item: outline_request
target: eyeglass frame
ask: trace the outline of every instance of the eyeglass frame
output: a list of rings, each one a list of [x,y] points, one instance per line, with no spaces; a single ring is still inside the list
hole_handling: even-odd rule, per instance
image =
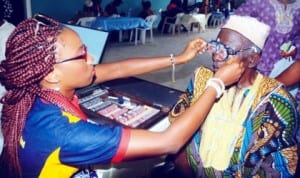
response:
[[[206,45],[206,49],[208,49],[210,44],[211,45],[212,45],[216,47],[216,50],[214,52],[210,52],[213,54],[217,54],[218,51],[223,48],[226,52],[225,56],[222,61],[224,61],[228,60],[229,55],[236,55],[241,52],[243,52],[249,50],[253,50],[254,53],[261,53],[261,51],[258,47],[254,46],[251,46],[251,47],[238,50],[235,50],[225,44],[221,42],[219,38],[215,39],[217,40],[212,40],[207,43]]]
[[[87,47],[84,43],[82,46],[84,53],[82,54],[71,58],[65,59],[61,61],[56,62],[55,64],[59,64],[71,61],[78,60],[84,60],[86,62],[88,57],[87,48]]]
[[[51,17],[47,16],[47,15],[40,13],[36,13],[38,14],[33,15],[32,19],[34,20],[39,24],[41,24],[45,26],[54,26],[55,24],[55,23],[51,21]],[[59,24],[61,27],[63,26],[59,23]]]
[[[71,58],[65,59],[61,61],[54,63],[57,64],[63,63],[76,60],[82,60],[82,59],[86,61],[87,61],[88,55],[87,50],[87,46],[84,44],[82,45],[84,53],[82,54]],[[51,21],[47,19],[49,17],[43,14],[39,13],[37,15],[36,13],[33,17],[34,20],[43,25],[46,25],[51,26]]]

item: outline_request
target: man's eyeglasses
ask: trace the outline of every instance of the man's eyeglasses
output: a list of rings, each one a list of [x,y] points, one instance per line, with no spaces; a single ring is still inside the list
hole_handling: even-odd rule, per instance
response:
[[[229,55],[236,55],[241,52],[252,49],[254,48],[252,47],[239,50],[235,50],[227,46],[219,41],[219,39],[215,40],[213,40],[207,43],[207,52],[213,54],[217,54],[219,58],[223,61],[225,61],[227,60]]]
[[[61,60],[63,61],[56,62],[56,64],[64,63],[67,62],[77,60],[85,60],[86,63],[88,56],[87,52],[87,48],[86,45],[84,45],[82,46],[83,50],[83,54],[82,54],[78,56],[67,59]]]

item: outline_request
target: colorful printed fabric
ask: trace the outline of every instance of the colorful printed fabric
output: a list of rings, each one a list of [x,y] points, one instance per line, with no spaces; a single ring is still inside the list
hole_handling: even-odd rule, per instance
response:
[[[298,0],[292,3],[287,5],[286,9],[284,9],[284,5],[276,0],[246,0],[239,8],[234,11],[235,14],[240,15],[247,15],[255,17],[259,20],[267,24],[271,27],[271,31],[263,50],[260,62],[256,68],[263,74],[269,76],[275,65],[279,60],[287,60],[282,58],[280,52],[280,46],[284,43],[291,41],[295,45],[298,50],[295,59],[298,60],[300,59],[300,17],[300,1]],[[300,102],[300,91],[298,85],[298,91],[296,96],[297,102]]]
[[[212,119],[212,117],[208,117],[200,129],[194,136],[186,150],[190,165],[196,173],[197,177],[251,177],[255,176],[266,177],[292,177],[296,170],[298,158],[296,141],[295,140],[296,130],[298,123],[298,114],[296,110],[294,101],[290,94],[275,80],[258,74],[261,80],[255,97],[245,119],[242,124],[242,130],[236,134],[236,139],[232,144],[233,148],[227,168],[223,170],[218,170],[213,167],[204,167],[202,158],[199,153],[201,149],[201,140],[203,136],[203,128],[208,119]],[[191,104],[201,95],[208,77],[206,76],[211,76],[205,68],[199,68],[196,72],[194,77],[189,84],[187,90],[187,94]],[[233,111],[232,107],[229,102],[227,111]],[[204,145],[209,147],[215,144],[211,142]],[[237,118],[232,115],[232,118],[225,118],[228,120]],[[221,162],[223,158],[222,156],[218,158]],[[230,91],[227,88],[225,95]],[[210,112],[207,116],[215,114]],[[228,94],[227,97],[234,96]],[[174,111],[173,115],[176,115],[175,109]],[[224,110],[219,110],[219,112],[224,112]],[[178,105],[173,108],[178,108]],[[187,106],[190,104],[184,104]],[[224,120],[222,118],[218,120]]]
[[[129,134],[129,130],[125,130],[118,126],[114,127],[104,126],[93,124],[83,120],[68,113],[62,112],[60,108],[52,104],[46,103],[39,98],[37,98],[31,110],[28,114],[22,137],[20,141],[19,156],[23,177],[48,177],[55,178],[70,177],[81,168],[86,168],[92,165],[109,163],[116,157],[122,157],[125,155],[117,155],[125,152],[121,150],[118,148],[127,149],[126,139],[128,143]]]
[[[267,24],[271,27],[271,31],[265,46],[261,57],[261,61],[258,68],[262,74],[268,75],[272,70],[274,65],[277,61],[281,59],[280,50],[281,45],[286,42],[291,41],[295,44],[298,50],[300,47],[300,40],[299,36],[300,32],[300,1],[296,1],[293,3],[287,5],[287,10],[283,11],[284,5],[278,2],[278,0],[248,0],[240,6],[234,13],[238,15],[250,15]],[[296,59],[300,59],[300,55],[299,49],[296,58]]]

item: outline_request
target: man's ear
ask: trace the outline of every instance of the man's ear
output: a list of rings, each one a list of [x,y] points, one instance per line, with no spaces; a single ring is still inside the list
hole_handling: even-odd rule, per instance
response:
[[[253,68],[256,67],[259,61],[261,56],[259,56],[261,55],[257,53],[253,53],[249,58],[249,62],[248,66],[249,68]]]
[[[53,84],[58,83],[60,81],[58,77],[58,75],[57,75],[55,70],[54,70],[47,75],[46,76],[44,79],[46,82]]]

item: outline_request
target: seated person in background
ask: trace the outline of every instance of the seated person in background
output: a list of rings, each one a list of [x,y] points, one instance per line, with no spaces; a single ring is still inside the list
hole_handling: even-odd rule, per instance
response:
[[[221,97],[217,100],[207,116],[204,122],[186,147],[175,159],[176,166],[181,172],[187,175],[181,177],[292,177],[295,173],[298,159],[297,150],[297,144],[295,139],[298,121],[295,101],[284,86],[279,82],[274,79],[264,76],[256,70],[256,66],[260,59],[260,55],[270,31],[270,27],[263,23],[252,17],[232,15],[221,29],[216,40],[208,42],[207,49],[212,55],[215,70],[230,62],[231,55],[238,57],[246,68],[238,82],[233,85],[226,88],[218,88],[225,91]],[[188,106],[193,106],[198,97],[202,96],[202,91],[208,86],[215,85],[219,80],[208,79],[214,74],[208,69],[202,68],[198,68],[187,89],[186,95],[176,104],[170,116],[176,121],[176,116],[180,116]]]
[[[93,17],[103,15],[102,9],[100,3],[101,5],[101,0],[86,0],[83,7],[82,11],[79,11],[68,23],[72,24],[76,24],[76,23],[80,18],[85,17]]]
[[[150,1],[142,1],[142,8],[143,8],[139,15],[139,17],[143,18],[145,19],[146,17],[154,14],[154,10],[153,12],[151,5],[152,6]]]
[[[166,11],[162,11],[161,14],[161,20],[158,26],[158,28],[160,31],[162,27],[165,19],[167,17],[174,17],[179,13],[184,12],[184,9],[183,9],[181,0],[171,0],[167,6],[167,7]],[[175,19],[174,20],[175,22]]]
[[[86,46],[82,43],[78,34],[51,18],[36,14],[33,18],[26,19],[17,26],[7,41],[6,60],[0,64],[0,80],[8,91],[1,100],[4,104],[2,115],[3,127],[3,134],[5,138],[5,145],[0,162],[0,176],[5,177],[70,177],[75,174],[85,177],[93,173],[79,170],[98,164],[118,163],[119,161],[175,153],[186,143],[202,122],[204,117],[214,102],[217,94],[220,95],[222,91],[218,91],[209,85],[197,102],[179,119],[163,132],[153,132],[141,129],[132,129],[118,125],[113,126],[96,124],[89,121],[87,117],[79,107],[75,89],[102,82],[141,74],[172,66],[173,62],[177,65],[189,62],[199,53],[204,51],[206,44],[204,40],[198,38],[191,41],[183,51],[174,57],[161,57],[135,58],[108,63],[93,65],[93,57],[87,53]],[[239,78],[244,68],[238,59],[231,64],[221,68],[213,75],[220,80],[220,85],[229,85]]]
[[[102,0],[93,0],[93,4],[92,9],[93,11],[95,16],[99,16],[103,15],[103,10],[101,6],[101,4]]]
[[[112,2],[107,5],[106,6],[104,10],[103,16],[108,17],[115,15],[123,16],[123,14],[119,13],[117,8],[124,2],[121,0],[113,0]],[[109,40],[115,41],[118,40],[119,36],[119,32],[117,31],[111,31],[110,34]]]
[[[103,15],[106,16],[111,16],[115,14],[120,14],[118,11],[117,7],[121,5],[123,2],[122,0],[113,0],[112,2],[108,4],[105,8],[104,13]]]
[[[83,7],[82,16],[85,17],[96,16],[94,13],[92,8],[94,4],[92,0],[86,0]]]
[[[173,17],[177,14],[184,11],[183,9],[181,0],[171,0],[167,7],[166,14],[166,16]]]
[[[194,5],[195,8],[198,8],[198,13],[203,13],[203,15],[206,11],[205,7],[206,9],[205,3],[207,2],[203,1],[201,2],[199,2]]]

